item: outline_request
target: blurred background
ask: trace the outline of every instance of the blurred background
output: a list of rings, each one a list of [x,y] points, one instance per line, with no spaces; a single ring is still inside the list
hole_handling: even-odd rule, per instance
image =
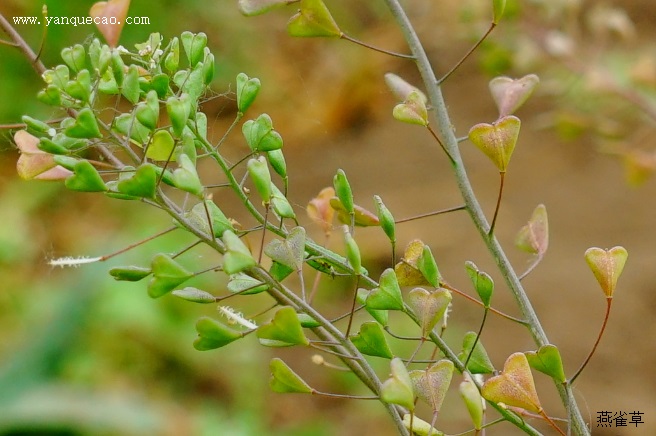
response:
[[[263,349],[251,337],[216,351],[194,351],[195,321],[202,315],[217,317],[215,308],[189,304],[170,296],[151,301],[143,283],[117,283],[106,274],[111,265],[147,265],[153,253],[175,251],[186,242],[179,232],[168,235],[108,262],[70,270],[54,269],[46,264],[51,257],[108,254],[170,226],[170,219],[141,204],[114,201],[100,195],[71,193],[58,183],[24,182],[15,175],[17,153],[9,130],[1,130],[0,147],[0,434],[5,435],[263,435],[392,435],[396,433],[380,404],[272,394],[268,388],[268,360],[279,355],[320,391],[364,393],[351,376],[310,363],[311,352]],[[656,166],[656,5],[653,1],[509,0],[506,17],[488,40],[443,86],[457,135],[463,136],[474,123],[495,121],[497,114],[486,85],[493,76],[539,74],[542,84],[517,115],[523,120],[522,133],[508,172],[497,234],[519,272],[529,265],[530,259],[513,246],[514,236],[540,202],[548,207],[551,245],[543,263],[523,281],[551,341],[561,349],[567,374],[572,374],[589,353],[603,318],[606,301],[582,256],[587,247],[623,245],[631,253],[616,296],[607,331],[589,367],[577,381],[575,394],[596,435],[640,435],[656,433],[656,386],[651,375],[656,361],[655,273],[656,182],[650,176]],[[239,14],[236,1],[133,1],[128,15],[150,18],[150,25],[124,27],[121,43],[126,47],[145,40],[151,32],[161,32],[166,40],[186,30],[206,32],[218,63],[213,87],[219,94],[233,89],[237,72],[260,78],[264,87],[248,116],[269,113],[283,137],[290,175],[290,196],[303,223],[313,228],[302,209],[331,180],[338,167],[346,170],[358,203],[373,210],[372,194],[379,194],[398,219],[457,205],[461,202],[446,159],[423,129],[394,122],[390,110],[397,103],[384,85],[383,74],[391,71],[419,85],[413,65],[339,40],[291,39],[284,30],[294,6],[249,19]],[[430,245],[446,281],[471,292],[463,264],[469,259],[493,276],[497,284],[494,306],[516,315],[512,299],[467,216],[457,213],[415,221],[399,226],[399,255],[409,240],[420,238]],[[405,2],[439,76],[450,68],[490,25],[491,0],[443,0]],[[58,116],[34,97],[43,84],[17,49],[0,44],[0,124],[19,123],[23,113],[42,119]],[[344,32],[363,41],[394,51],[408,51],[382,2],[325,1]],[[535,349],[528,335],[505,320],[492,317],[482,339],[497,369],[511,352]],[[491,216],[499,183],[493,165],[466,141],[460,145],[475,191]],[[60,49],[99,35],[93,26],[49,26],[41,58],[47,67],[60,63]],[[374,276],[390,265],[390,249],[381,230],[373,228],[356,232],[366,266]],[[482,312],[456,296],[446,338],[456,347],[465,331],[478,329]],[[215,138],[219,138],[235,116],[235,102],[229,97],[211,99],[204,106]],[[456,390],[451,390],[437,424],[451,435],[470,428]],[[321,284],[320,302],[339,315],[350,303],[352,283],[326,281]],[[603,429],[595,426],[600,412],[643,412],[644,425]],[[50,16],[86,16],[93,1],[46,1]],[[39,15],[43,3],[29,0],[3,0],[0,11],[5,17]],[[550,380],[535,374],[542,404],[551,416],[565,416]],[[194,285],[220,295],[225,281],[217,274],[196,278]],[[247,152],[241,136],[235,133],[223,148],[234,162]],[[15,26],[33,48],[44,39],[41,26]],[[234,303],[247,314],[256,312],[269,302],[252,298]],[[228,215],[248,223],[236,203],[220,204]],[[382,378],[388,371],[387,360],[372,358]],[[190,257],[190,266],[212,255],[201,250]],[[496,426],[488,434],[514,434],[509,426]],[[409,354],[413,349],[395,341],[395,352]],[[341,252],[340,240],[331,246]],[[312,237],[322,239],[318,227]]]

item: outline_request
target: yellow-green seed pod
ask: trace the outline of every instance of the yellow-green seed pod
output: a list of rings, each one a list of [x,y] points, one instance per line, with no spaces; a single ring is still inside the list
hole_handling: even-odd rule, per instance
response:
[[[272,183],[268,166],[264,156],[260,156],[258,159],[252,158],[248,161],[247,166],[248,171],[256,189],[265,204],[269,204],[272,196],[272,191],[271,187]]]

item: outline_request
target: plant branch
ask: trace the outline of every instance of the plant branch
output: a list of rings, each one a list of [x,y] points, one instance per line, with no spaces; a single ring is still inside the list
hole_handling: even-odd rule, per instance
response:
[[[609,317],[611,309],[612,303],[612,297],[607,298],[607,304],[605,316],[599,333],[596,341],[591,351],[581,366],[576,372],[570,379],[568,383],[571,385],[582,372],[589,362],[594,354],[599,344],[605,330]]]
[[[518,277],[500,244],[493,235],[488,235],[489,225],[475,195],[464,166],[458,145],[458,141],[452,126],[446,104],[432,67],[421,42],[403,8],[398,0],[384,0],[398,24],[412,52],[416,59],[416,63],[435,113],[442,140],[452,159],[451,163],[457,180],[458,186],[471,218],[496,262],[498,267],[514,297],[524,318],[529,324],[528,328],[536,344],[542,346],[549,343],[548,339]],[[588,435],[589,431],[583,418],[575,402],[571,403],[571,397],[560,383],[555,383],[564,405],[571,410],[571,425],[575,435]]]
[[[0,13],[0,28],[10,37],[14,44],[24,55],[30,62],[38,74],[41,75],[46,69],[42,62],[40,61],[35,53],[22,37],[13,27],[10,22],[6,19],[2,13]]]

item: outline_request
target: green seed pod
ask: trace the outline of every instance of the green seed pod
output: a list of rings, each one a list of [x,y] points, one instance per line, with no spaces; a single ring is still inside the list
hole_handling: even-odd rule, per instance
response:
[[[67,82],[65,87],[65,91],[72,97],[83,102],[88,102],[90,98],[92,90],[90,74],[88,70],[84,69],[77,74],[76,80]]]
[[[247,166],[248,171],[257,191],[265,204],[269,204],[272,196],[272,191],[271,187],[272,183],[270,173],[264,156],[260,156],[258,159],[252,158],[248,161]]]
[[[418,90],[412,90],[404,102],[394,107],[393,112],[393,117],[399,121],[411,124],[415,124],[424,126],[428,126],[428,114],[425,102],[424,101]]]
[[[226,248],[226,250],[223,261],[223,271],[229,275],[238,273],[257,264],[257,263],[248,249],[238,236],[234,234],[231,230],[226,230],[223,234],[222,238]]]
[[[66,154],[70,151],[67,148],[59,144],[58,144],[46,137],[41,137],[38,146],[39,149],[47,153],[57,155]]]
[[[202,62],[204,55],[204,49],[207,44],[207,35],[202,32],[196,34],[186,31],[181,34],[181,39],[184,50],[191,67],[195,67],[197,63]]]
[[[151,268],[146,268],[134,266],[126,266],[122,267],[117,267],[110,269],[109,273],[115,280],[120,281],[126,281],[135,282],[140,280],[146,277],[152,273]]]
[[[127,75],[125,75],[121,88],[121,93],[128,101],[134,105],[139,101],[140,93],[141,89],[140,88],[139,73],[136,65],[130,65]]]
[[[97,68],[100,75],[102,75],[107,72],[109,67],[112,63],[113,52],[107,45],[103,45],[100,50],[99,55]]]
[[[84,47],[77,43],[74,47],[70,47],[64,48],[61,52],[61,56],[65,63],[74,71],[79,71],[86,67],[86,55]]]
[[[271,184],[272,194],[271,203],[275,213],[282,218],[295,218],[295,214],[291,205],[285,196],[281,192],[274,183]]]
[[[237,104],[239,112],[244,113],[251,105],[255,99],[260,89],[261,85],[260,80],[256,78],[249,78],[245,73],[239,73],[236,80],[237,84]]]
[[[203,68],[202,70],[204,82],[205,85],[209,85],[212,81],[214,77],[215,71],[215,59],[213,54],[208,51],[210,50],[206,48],[207,52],[203,61]]]
[[[180,154],[178,157],[179,161],[179,167],[173,173],[173,183],[177,188],[195,195],[200,196],[204,190],[195,167],[193,163],[188,156],[184,154]]]
[[[348,226],[343,226],[343,227],[347,258],[351,266],[356,273],[360,272],[361,264],[361,257],[359,247],[350,233]]]
[[[272,150],[267,152],[267,156],[269,163],[277,174],[281,176],[283,179],[287,178],[287,171],[285,159],[281,148],[276,150]]]
[[[300,5],[300,9],[296,15],[292,16],[287,26],[288,33],[292,36],[297,37],[340,37],[342,33],[327,7],[322,0],[303,0]]]
[[[181,136],[190,114],[190,108],[188,94],[183,94],[179,97],[172,96],[166,101],[167,112],[173,128],[173,131],[177,137]]]
[[[92,109],[88,108],[84,108],[78,112],[77,117],[74,121],[66,123],[67,125],[64,129],[64,133],[68,136],[74,138],[82,138],[86,139],[95,138],[102,138],[97,121]]]
[[[106,191],[107,188],[103,180],[96,169],[87,160],[80,160],[73,166],[74,174],[69,177],[65,180],[65,185],[67,189],[75,191],[86,192],[95,192]]]
[[[179,56],[180,52],[179,45],[179,39],[175,36],[171,41],[170,50],[166,57],[164,62],[165,68],[171,72],[178,70],[179,64]]]
[[[349,214],[352,216],[354,215],[354,205],[353,194],[349,183],[344,171],[341,169],[339,169],[333,180],[333,184],[335,192],[341,203]]]
[[[123,82],[125,75],[125,65],[118,51],[114,49],[111,53],[111,61],[112,71],[116,82],[119,87],[123,86]]]
[[[461,396],[467,407],[475,429],[480,430],[483,424],[483,419],[485,408],[485,403],[482,398],[478,389],[474,383],[469,373],[463,372],[464,379],[459,386],[459,391]]]
[[[148,92],[146,97],[146,101],[141,103],[136,107],[135,112],[138,121],[146,127],[152,130],[156,129],[157,127],[159,115],[159,102],[157,93],[154,89]]]
[[[376,205],[378,218],[381,226],[383,230],[393,244],[396,242],[395,231],[395,223],[394,218],[389,210],[382,201],[382,200],[378,195],[374,195],[374,200]]]
[[[506,5],[506,0],[493,0],[493,22],[495,25],[498,24],[503,15]]]
[[[37,94],[37,99],[43,103],[53,106],[61,106],[62,102],[61,94],[61,90],[56,86],[51,84]]]
[[[26,115],[22,116],[22,121],[30,128],[37,132],[44,134],[48,134],[51,130],[55,131],[49,125],[41,121]]]

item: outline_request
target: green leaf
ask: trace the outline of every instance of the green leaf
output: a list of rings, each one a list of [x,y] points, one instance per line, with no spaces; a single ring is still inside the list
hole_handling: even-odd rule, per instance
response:
[[[226,230],[223,234],[222,238],[224,243],[226,246],[226,252],[223,261],[223,271],[227,274],[231,275],[241,272],[246,269],[256,265],[257,263],[246,246],[235,234],[232,230]]]
[[[381,275],[378,288],[373,289],[369,294],[366,301],[366,306],[371,309],[378,310],[404,310],[403,301],[401,291],[395,274],[393,270],[388,268]]]
[[[612,298],[616,287],[618,279],[624,268],[628,255],[627,250],[621,246],[617,246],[610,249],[603,249],[595,247],[587,249],[585,253],[585,258],[595,277],[601,286],[602,290],[608,299]]]
[[[220,322],[208,317],[201,317],[196,324],[196,329],[199,336],[193,344],[195,349],[201,351],[205,351],[220,348],[243,337],[245,333],[229,328]]]
[[[254,78],[250,78],[244,73],[239,73],[236,78],[237,88],[236,94],[238,111],[244,113],[253,103],[261,87],[260,79]]]
[[[534,382],[526,356],[522,353],[514,353],[506,360],[502,374],[491,378],[486,381],[482,387],[481,392],[482,396],[489,401],[496,403],[502,403],[508,406],[519,407],[537,413],[543,412],[535,387]]]
[[[450,360],[442,359],[426,370],[419,370],[411,371],[409,374],[413,384],[414,391],[420,399],[426,402],[431,408],[433,412],[439,412],[451,382],[454,369],[454,364]]]
[[[204,304],[216,303],[216,298],[211,294],[205,291],[198,289],[194,287],[186,287],[180,290],[175,290],[171,293],[173,295],[187,301]]]
[[[266,324],[260,326],[257,330],[257,336],[261,344],[265,346],[276,347],[284,347],[296,345],[309,345],[309,341],[304,334],[298,317],[295,311],[292,307],[284,307],[276,312],[272,321]]]
[[[65,181],[65,185],[69,190],[85,192],[96,192],[107,191],[107,187],[97,170],[94,168],[92,164],[85,160],[76,162],[73,168],[74,174],[68,177]]]
[[[363,323],[358,334],[352,336],[351,340],[354,346],[363,354],[367,355],[392,359],[393,355],[386,340],[382,327],[378,323],[370,321]]]
[[[314,390],[306,383],[279,358],[271,359],[270,368],[272,376],[270,382],[270,386],[273,391],[279,393],[312,393]]]
[[[120,281],[128,281],[135,282],[141,280],[151,274],[151,270],[148,268],[139,267],[135,266],[127,266],[123,267],[117,267],[110,269],[109,273],[115,280]]]
[[[74,138],[83,138],[87,139],[94,138],[102,138],[102,134],[100,132],[96,118],[93,112],[90,108],[84,108],[78,112],[77,117],[73,125],[65,128],[64,133],[68,136]]]
[[[536,351],[531,351],[525,353],[527,359],[530,366],[536,370],[541,372],[553,378],[560,383],[564,383],[566,380],[562,360],[558,348],[550,344],[542,346]]]
[[[343,34],[322,0],[301,0],[299,12],[292,17],[288,23],[287,28],[289,35],[296,37],[339,37]]]
[[[155,196],[157,186],[157,174],[154,165],[147,163],[140,166],[136,171],[132,177],[120,181],[117,185],[118,191],[124,194],[137,197],[150,198],[154,198]]]
[[[481,299],[485,307],[489,308],[491,299],[494,289],[494,283],[491,277],[487,273],[480,271],[474,263],[468,260],[465,264],[465,268],[470,278],[477,293]]]
[[[447,290],[442,288],[433,292],[429,292],[422,288],[416,288],[409,292],[407,300],[409,305],[415,313],[419,319],[423,337],[427,337],[434,327],[443,317],[451,301],[452,297],[451,293]]]
[[[464,362],[471,351],[475,341],[476,345],[467,365],[467,370],[472,374],[488,374],[493,373],[495,369],[489,358],[489,357],[479,337],[477,342],[476,340],[477,334],[471,331],[466,333],[463,339],[463,345],[462,350],[458,355],[459,360],[464,364]]]
[[[391,376],[383,383],[380,394],[381,400],[387,403],[399,405],[406,408],[411,411],[415,409],[413,384],[406,368],[403,362],[400,358],[393,358],[390,363]]]
[[[172,291],[178,286],[193,276],[193,273],[187,270],[168,255],[160,253],[155,255],[151,263],[151,268],[153,275],[148,284],[148,295],[153,298],[158,298]]]
[[[512,155],[520,132],[521,122],[517,117],[510,115],[500,118],[492,124],[484,123],[477,124],[471,128],[468,135],[471,142],[487,156],[491,159],[500,172],[506,172],[508,164]]]
[[[296,271],[300,271],[303,265],[305,253],[305,247],[306,233],[304,228],[299,226],[292,229],[284,241],[276,239],[272,240],[264,249],[264,253],[273,260]]]

